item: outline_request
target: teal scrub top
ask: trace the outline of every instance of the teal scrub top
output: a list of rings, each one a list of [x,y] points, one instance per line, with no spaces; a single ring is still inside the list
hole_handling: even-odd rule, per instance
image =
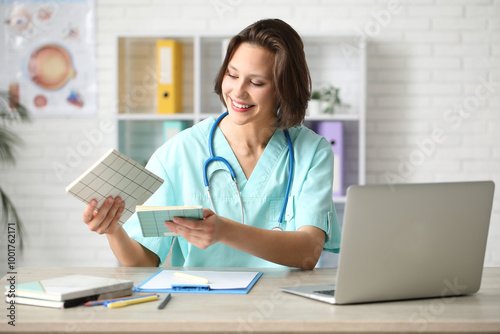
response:
[[[340,230],[332,199],[333,177],[333,152],[329,143],[322,137],[304,126],[289,129],[295,156],[294,173],[285,215],[281,227],[287,231],[297,231],[301,226],[310,225],[322,229],[326,233],[324,250],[338,253],[340,246]],[[215,120],[210,117],[175,136],[158,148],[145,167],[164,179],[163,185],[143,205],[154,206],[187,206],[200,205],[207,209],[212,207],[203,181],[203,166],[209,155],[208,142],[209,134]],[[287,142],[283,130],[276,130],[248,180],[244,174],[229,144],[218,127],[214,135],[214,155],[224,157],[234,169],[242,198],[246,224],[265,229],[271,229],[277,226],[284,200],[289,171],[289,158]],[[204,250],[198,248],[181,237],[143,237],[137,215],[135,214],[123,225],[128,235],[159,256],[161,266],[171,248],[172,266],[201,267],[283,267],[281,266],[219,243],[213,245]],[[217,214],[235,221],[241,222],[241,206],[235,185],[224,163],[217,161],[211,163],[208,168],[210,188]]]

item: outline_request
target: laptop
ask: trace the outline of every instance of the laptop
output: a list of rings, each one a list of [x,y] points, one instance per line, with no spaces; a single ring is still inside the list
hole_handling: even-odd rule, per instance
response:
[[[283,291],[333,304],[347,304],[463,295],[476,293],[480,287],[495,184],[491,181],[441,183],[377,185],[355,185],[348,188],[337,273],[336,284],[306,285],[283,287]]]

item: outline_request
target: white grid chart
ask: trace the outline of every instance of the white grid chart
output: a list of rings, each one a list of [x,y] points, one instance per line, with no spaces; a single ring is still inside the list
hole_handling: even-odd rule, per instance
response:
[[[84,173],[67,187],[65,191],[87,204],[93,199],[98,201],[98,210],[109,196],[115,197],[120,196],[126,203],[125,209],[120,219],[120,223],[124,224],[129,217],[135,212],[135,207],[144,203],[161,185],[164,181],[159,177],[131,159],[116,150],[112,149],[100,159]]]

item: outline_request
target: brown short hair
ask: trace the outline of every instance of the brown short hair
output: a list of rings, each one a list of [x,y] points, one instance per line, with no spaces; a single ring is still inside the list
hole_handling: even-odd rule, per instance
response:
[[[273,53],[275,61],[273,71],[277,97],[276,116],[276,127],[283,129],[301,125],[305,117],[308,102],[311,95],[311,79],[305,56],[303,41],[296,31],[289,25],[280,19],[266,19],[258,21],[244,29],[230,40],[224,61],[215,80],[214,90],[221,100],[225,104],[222,92],[222,82],[227,72],[227,68],[230,60],[238,47],[244,42],[267,49]]]

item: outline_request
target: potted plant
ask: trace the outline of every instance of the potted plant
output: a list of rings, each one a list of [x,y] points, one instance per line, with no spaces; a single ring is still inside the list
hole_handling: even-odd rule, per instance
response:
[[[308,110],[310,115],[316,115],[325,113],[328,114],[332,114],[340,107],[349,107],[349,105],[342,102],[340,98],[340,88],[337,88],[332,85],[329,85],[319,90],[314,90],[312,93],[311,99]]]
[[[22,143],[21,137],[12,130],[12,124],[22,122],[31,122],[29,112],[25,107],[19,103],[18,97],[6,91],[0,91],[0,165],[14,165],[16,161],[14,153],[14,148]],[[23,250],[23,227],[21,218],[20,218],[14,205],[4,190],[0,186],[1,215],[0,228],[7,229],[8,225],[14,223],[16,230],[16,241],[19,242],[19,248]]]
[[[311,95],[311,99],[308,104],[308,108],[307,111],[310,116],[318,115],[322,114],[325,107],[324,103],[322,100],[322,96],[320,91],[316,90],[314,90]]]

